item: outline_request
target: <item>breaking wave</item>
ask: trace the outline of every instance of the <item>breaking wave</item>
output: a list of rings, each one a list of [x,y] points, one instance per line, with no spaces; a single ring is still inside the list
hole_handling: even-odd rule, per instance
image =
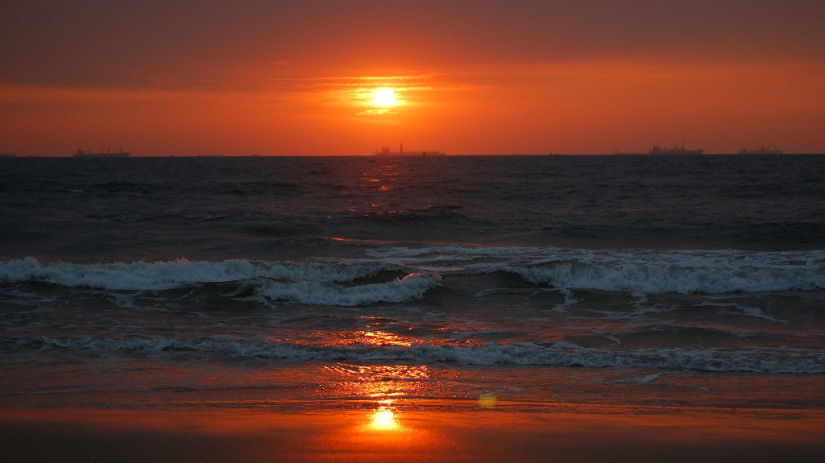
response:
[[[284,300],[310,304],[323,305],[354,306],[388,302],[392,303],[421,298],[427,290],[440,285],[440,278],[434,274],[412,273],[391,281],[378,283],[371,283],[354,286],[344,286],[312,281],[293,282],[273,281],[268,281],[258,290],[258,294],[270,300]]]
[[[556,287],[651,293],[714,293],[771,292],[791,290],[813,290],[825,288],[825,274],[820,267],[818,274],[805,266],[776,266],[762,267],[728,263],[694,266],[689,263],[666,265],[655,264],[651,265],[557,261],[527,266],[516,266],[502,269],[516,274],[531,283],[546,284]]]
[[[425,292],[441,283],[440,276],[431,272],[411,272],[393,265],[333,264],[296,262],[268,263],[243,260],[229,260],[221,262],[191,262],[181,259],[175,261],[150,263],[144,262],[99,264],[79,264],[56,262],[42,262],[30,257],[25,259],[0,263],[0,282],[41,282],[70,287],[83,287],[119,291],[158,291],[216,283],[236,282],[254,288],[254,297],[274,301],[292,301],[307,304],[351,306],[385,302],[400,302],[421,297]]]
[[[367,249],[365,258],[319,258],[304,262],[265,262],[239,259],[216,262],[190,262],[184,259],[162,262],[80,264],[60,262],[42,262],[32,258],[0,262],[0,283],[41,282],[70,287],[83,287],[119,291],[157,291],[215,283],[238,282],[252,287],[259,298],[270,300],[288,300],[309,304],[336,305],[357,305],[384,302],[401,302],[422,297],[429,289],[450,283],[442,279],[458,275],[486,275],[504,272],[532,284],[565,289],[590,289],[621,292],[648,293],[707,293],[714,294],[825,290],[825,251],[776,252],[718,251],[629,251],[510,247],[491,248],[450,246],[422,248],[388,247]]]
[[[381,263],[415,265],[425,269],[444,273],[455,272],[485,273],[505,272],[517,275],[528,282],[560,288],[651,293],[719,293],[765,292],[825,289],[825,251],[781,252],[713,251],[655,251],[645,250],[627,251],[509,247],[485,248],[452,246],[421,248],[391,248],[373,251],[371,256]]]

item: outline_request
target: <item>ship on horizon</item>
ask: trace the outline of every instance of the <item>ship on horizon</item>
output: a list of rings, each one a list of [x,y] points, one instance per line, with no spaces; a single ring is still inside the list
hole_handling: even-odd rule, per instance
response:
[[[102,152],[94,153],[90,151],[87,146],[86,150],[80,148],[74,153],[73,157],[78,158],[118,158],[129,157],[131,153],[129,152],[124,152],[121,146],[121,151],[117,152],[110,152],[107,148],[107,152]]]
[[[742,155],[779,155],[783,154],[783,150],[779,149],[774,145],[768,146],[762,145],[755,149],[742,148],[737,154]]]
[[[673,148],[659,147],[661,146],[656,145],[651,148],[648,153],[650,155],[701,155],[704,153],[704,149],[701,148],[697,149],[686,149],[684,142],[680,145],[676,144],[675,143]]]
[[[378,156],[445,156],[446,153],[438,151],[404,151],[403,143],[399,143],[399,151],[395,152],[387,147],[382,147],[382,149],[378,151],[373,152],[373,155]]]

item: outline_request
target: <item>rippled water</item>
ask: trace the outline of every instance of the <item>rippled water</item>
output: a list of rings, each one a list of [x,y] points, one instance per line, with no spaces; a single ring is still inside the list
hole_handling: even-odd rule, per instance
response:
[[[531,401],[704,402],[717,405],[771,403],[787,406],[821,406],[825,363],[825,181],[825,156],[519,157],[453,158],[272,158],[0,159],[0,362],[7,373],[0,383],[0,401],[38,405],[94,404],[103,399],[132,405],[136,394],[152,405],[201,398],[255,403],[273,396],[298,400],[371,397],[470,398],[486,393]]]

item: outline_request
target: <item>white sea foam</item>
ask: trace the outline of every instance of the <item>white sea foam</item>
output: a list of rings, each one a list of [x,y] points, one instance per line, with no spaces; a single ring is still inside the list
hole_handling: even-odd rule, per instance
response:
[[[747,372],[763,374],[825,374],[825,352],[818,350],[779,348],[754,348],[749,350],[659,348],[629,350],[588,348],[562,342],[549,345],[539,345],[531,343],[507,344],[488,343],[481,345],[438,345],[422,343],[411,346],[378,346],[370,344],[357,344],[328,346],[300,344],[262,340],[238,340],[221,337],[173,338],[164,337],[115,339],[85,336],[57,338],[45,337],[29,341],[30,346],[42,351],[61,350],[88,352],[96,354],[135,354],[192,351],[205,354],[242,358],[263,358],[302,361],[380,362],[409,361],[427,363],[446,363],[460,365],[487,365],[506,364],[562,367],[619,368],[638,368],[662,370],[684,370],[718,372]],[[640,384],[652,382],[660,377],[660,373],[637,379]]]
[[[88,287],[116,290],[160,290],[201,284],[266,279],[267,283],[255,283],[259,294],[270,299],[285,299],[315,303],[338,299],[345,305],[356,304],[360,301],[401,301],[420,296],[422,287],[432,287],[440,281],[438,276],[487,274],[505,272],[517,275],[528,282],[563,289],[591,289],[637,293],[711,293],[764,292],[825,289],[825,251],[774,252],[720,251],[656,251],[646,250],[624,251],[546,248],[504,247],[495,248],[450,246],[425,248],[372,248],[361,258],[321,258],[305,262],[266,262],[243,260],[228,260],[220,262],[190,262],[186,261],[83,264],[56,262],[41,262],[33,258],[0,262],[0,282],[41,281],[72,287]],[[383,270],[418,275],[410,281],[373,282],[356,285],[361,290],[352,290],[339,284],[372,277]],[[392,292],[389,287],[399,292],[385,298],[377,295]]]
[[[79,264],[56,262],[40,262],[33,258],[0,263],[0,282],[17,282],[28,281],[45,282],[70,287],[87,287],[106,290],[153,291],[213,283],[246,282],[252,286],[259,300],[286,300],[309,304],[350,306],[386,302],[399,302],[421,297],[425,292],[441,283],[440,276],[430,272],[413,272],[392,280],[374,282],[367,280],[383,270],[400,272],[399,267],[380,264],[337,264],[298,262],[268,263],[242,260],[229,260],[221,262],[189,262],[184,260],[150,263],[145,262],[100,264]],[[368,281],[356,284],[361,278]]]
[[[660,251],[644,250],[626,251],[517,247],[487,248],[447,246],[446,247],[388,248],[370,251],[371,257],[382,263],[412,265],[425,269],[439,270],[446,261],[453,267],[462,266],[465,272],[486,273],[500,271],[514,273],[535,284],[546,284],[557,288],[590,289],[643,293],[714,293],[765,292],[795,290],[813,290],[825,288],[825,251],[773,252],[755,252],[731,250],[713,251]]]
[[[654,382],[658,380],[664,373],[655,373],[638,377],[628,378],[615,381],[615,383],[620,384],[649,384]]]
[[[820,268],[813,270],[807,267],[793,266],[751,267],[735,263],[704,263],[694,267],[690,263],[673,265],[647,264],[618,265],[611,263],[552,262],[533,266],[515,266],[507,269],[534,283],[542,283],[564,288],[577,288],[650,293],[709,293],[764,292],[790,290],[811,290],[825,288],[825,269]]]
[[[206,283],[219,283],[264,278],[325,283],[346,282],[368,277],[389,267],[378,265],[334,265],[330,264],[297,262],[269,263],[244,260],[227,260],[220,262],[190,262],[183,259],[166,262],[147,262],[90,264],[79,264],[59,262],[41,262],[36,259],[29,257],[21,260],[14,260],[0,263],[0,281],[11,282],[33,281],[46,282],[71,287],[88,287],[118,290],[161,290]]]
[[[345,286],[314,281],[306,281],[298,283],[291,282],[287,283],[275,281],[268,282],[257,290],[258,294],[269,300],[288,300],[305,304],[351,306],[371,304],[382,302],[401,302],[422,297],[426,291],[440,284],[441,280],[436,274],[428,273],[413,273],[390,282],[372,283],[355,286]]]

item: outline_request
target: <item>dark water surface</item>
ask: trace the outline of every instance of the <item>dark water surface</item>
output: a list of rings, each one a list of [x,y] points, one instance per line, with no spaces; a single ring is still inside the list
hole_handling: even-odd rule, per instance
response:
[[[825,407],[825,156],[604,156],[538,157],[476,157],[0,159],[0,366],[0,404],[36,406],[163,405],[209,401],[246,405],[279,397],[317,405],[319,401],[370,397],[464,399],[484,394],[539,403],[575,402],[728,406]]]
[[[165,259],[181,256],[197,259],[239,258],[279,260],[286,254],[346,253],[351,244],[329,240],[333,237],[416,246],[442,244],[481,246],[549,246],[600,249],[624,248],[790,250],[825,249],[825,156],[573,156],[531,157],[503,156],[497,157],[385,158],[262,158],[0,159],[0,209],[4,218],[0,238],[0,256],[91,262]]]

